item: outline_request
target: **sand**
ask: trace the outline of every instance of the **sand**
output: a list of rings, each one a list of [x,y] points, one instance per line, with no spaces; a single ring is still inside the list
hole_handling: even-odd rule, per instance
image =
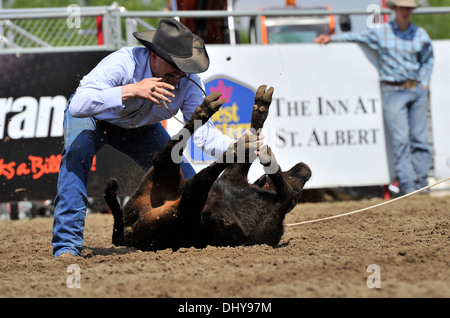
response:
[[[186,248],[176,251],[168,249],[156,252],[143,252],[132,248],[114,247],[111,242],[113,220],[110,214],[88,214],[86,221],[84,251],[81,257],[65,259],[52,257],[51,235],[53,219],[48,217],[11,221],[0,221],[0,273],[0,298],[41,298],[102,298],[106,297],[133,298],[331,298],[450,298],[450,196],[434,197],[427,195],[417,195],[357,214],[329,220],[288,227],[278,247],[274,248],[266,245],[232,247],[208,247],[204,249]],[[340,214],[381,203],[382,199],[309,203],[300,204],[285,217],[288,224]],[[79,284],[73,279],[79,273]]]

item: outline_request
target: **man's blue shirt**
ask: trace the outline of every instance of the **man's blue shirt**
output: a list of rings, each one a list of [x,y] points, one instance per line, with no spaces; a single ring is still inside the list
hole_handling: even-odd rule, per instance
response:
[[[432,43],[430,38],[424,29],[412,24],[403,33],[399,28],[395,21],[382,24],[377,24],[373,27],[359,33],[344,33],[332,36],[332,41],[339,42],[353,42],[364,43],[378,52],[380,67],[379,72],[381,81],[398,82],[404,82],[407,80],[416,80],[424,86],[429,86],[432,71],[434,62]]]
[[[128,47],[119,50],[107,56],[88,74],[82,80],[71,101],[69,108],[70,114],[75,117],[93,117],[123,128],[134,128],[157,123],[169,118],[173,115],[165,108],[144,99],[132,99],[122,103],[122,86],[137,83],[144,79],[153,77],[150,67],[149,50],[143,47]],[[187,78],[183,78],[173,92],[175,96],[170,103],[166,103],[174,115],[180,110],[186,123],[194,112],[195,108],[203,102],[203,92]],[[209,154],[219,155],[225,151],[228,146],[233,140],[216,129],[212,122],[208,121],[204,126],[197,130],[193,139],[196,145]],[[188,77],[204,88],[199,76],[195,74],[187,74]]]

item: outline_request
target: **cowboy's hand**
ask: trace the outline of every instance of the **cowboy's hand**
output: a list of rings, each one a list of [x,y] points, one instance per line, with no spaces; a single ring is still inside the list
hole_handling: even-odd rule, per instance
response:
[[[331,37],[327,35],[323,34],[320,35],[314,39],[314,43],[321,44],[326,44],[330,42],[331,42]]]
[[[239,140],[235,140],[234,143],[236,143],[240,140],[250,140],[254,143],[251,145],[255,146],[251,149],[253,150],[255,155],[258,156],[259,154],[259,150],[263,145],[265,136],[262,134],[256,134],[256,132],[251,127],[244,132],[242,138],[241,136]],[[249,139],[244,136],[251,136],[250,139]]]
[[[129,84],[122,87],[122,98],[123,102],[130,99],[135,98],[145,99],[149,100],[158,105],[160,105],[160,100],[170,103],[171,101],[169,97],[173,98],[176,96],[170,91],[176,89],[171,85],[162,81],[162,78],[146,78],[135,84]]]
[[[231,163],[238,162],[236,163],[253,162],[258,155],[257,150],[259,146],[258,136],[254,134],[248,133],[250,134],[243,134],[240,138],[229,145],[224,155],[226,162]]]

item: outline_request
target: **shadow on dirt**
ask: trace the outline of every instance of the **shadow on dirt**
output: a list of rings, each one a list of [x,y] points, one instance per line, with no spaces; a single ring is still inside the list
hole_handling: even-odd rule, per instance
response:
[[[102,255],[103,256],[120,255],[124,255],[129,253],[133,253],[137,251],[137,249],[132,247],[113,247],[115,246],[104,248],[106,247],[96,247],[84,246],[83,248],[82,257],[86,258],[90,258],[90,257]]]

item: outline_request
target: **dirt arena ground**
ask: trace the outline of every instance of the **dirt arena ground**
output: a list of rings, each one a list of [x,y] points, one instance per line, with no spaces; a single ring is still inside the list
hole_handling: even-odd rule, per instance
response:
[[[56,259],[52,257],[50,240],[53,220],[49,218],[13,221],[0,221],[0,274],[0,298],[52,297],[61,298],[147,297],[154,298],[180,297],[199,298],[384,298],[450,298],[450,196],[436,197],[419,195],[360,213],[335,219],[286,228],[285,234],[277,249],[264,245],[248,247],[209,247],[201,250],[192,248],[175,251],[143,252],[130,248],[116,248],[111,244],[112,216],[105,214],[88,214],[86,222],[84,256],[71,259]],[[344,213],[384,202],[380,199],[354,201],[310,203],[299,204],[285,219],[288,224]],[[75,272],[72,263],[80,269],[80,288],[68,288],[76,283],[71,278]]]

